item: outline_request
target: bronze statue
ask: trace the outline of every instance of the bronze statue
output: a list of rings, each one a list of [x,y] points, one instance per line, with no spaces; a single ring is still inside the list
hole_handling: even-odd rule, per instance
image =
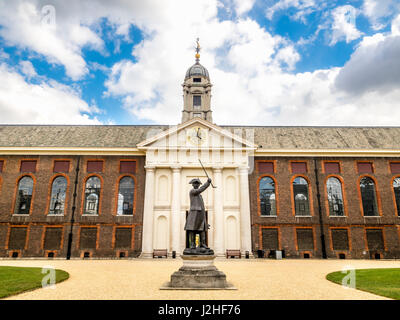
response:
[[[211,255],[215,253],[206,245],[206,232],[209,227],[206,220],[206,214],[203,199],[201,193],[208,188],[211,183],[210,177],[201,187],[201,181],[196,178],[190,181],[189,184],[192,184],[193,188],[189,193],[190,199],[190,208],[184,229],[187,231],[187,235],[189,239],[190,248],[186,248],[182,254],[190,254],[195,255],[199,254],[204,255]],[[200,237],[200,244],[198,248],[196,248],[195,237],[198,233]]]

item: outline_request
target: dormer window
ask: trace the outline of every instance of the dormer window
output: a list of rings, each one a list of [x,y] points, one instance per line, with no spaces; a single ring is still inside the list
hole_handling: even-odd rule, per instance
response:
[[[194,107],[199,106],[201,106],[201,96],[197,95],[193,96],[193,105]]]
[[[193,78],[193,82],[201,83],[199,82],[201,82],[201,78]]]

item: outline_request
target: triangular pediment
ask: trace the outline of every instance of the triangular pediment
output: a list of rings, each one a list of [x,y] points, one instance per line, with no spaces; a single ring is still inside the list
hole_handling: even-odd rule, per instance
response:
[[[182,148],[203,148],[230,149],[246,149],[253,150],[258,147],[252,141],[252,134],[243,129],[236,129],[232,132],[203,119],[197,117],[158,133],[153,133],[155,134],[137,145],[138,149],[150,149],[155,148],[159,149]]]

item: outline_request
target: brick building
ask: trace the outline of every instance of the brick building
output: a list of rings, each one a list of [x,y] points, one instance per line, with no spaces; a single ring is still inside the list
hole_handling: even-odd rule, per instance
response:
[[[200,164],[200,159],[217,188],[209,188],[203,193],[209,221],[208,243],[220,257],[229,249],[237,249],[254,256],[269,255],[280,249],[286,258],[400,258],[400,127],[248,127],[219,126],[213,123],[211,108],[211,84],[209,74],[196,57],[196,63],[187,70],[183,86],[184,104],[181,124],[174,126],[96,126],[0,125],[0,257],[151,257],[154,249],[166,249],[169,255],[182,253],[186,242],[183,226],[189,205],[189,181],[195,176],[205,181],[206,175]]]

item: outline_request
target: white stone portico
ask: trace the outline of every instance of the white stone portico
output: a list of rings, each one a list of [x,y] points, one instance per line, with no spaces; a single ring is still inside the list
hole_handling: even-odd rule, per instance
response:
[[[241,136],[246,133],[239,132],[234,134],[203,119],[196,117],[153,136],[139,144],[138,148],[146,153],[146,176],[143,226],[142,253],[141,257],[152,257],[153,249],[167,249],[170,255],[174,250],[179,257],[185,247],[185,235],[184,226],[186,218],[186,212],[189,208],[189,192],[191,188],[189,181],[193,178],[199,178],[204,183],[207,178],[198,159],[201,161],[216,188],[210,187],[202,194],[208,214],[208,222],[211,226],[208,232],[208,244],[218,256],[224,256],[226,249],[240,249],[243,254],[247,251],[251,252],[251,236],[250,213],[248,182],[248,170],[251,165],[250,161],[256,145]]]

